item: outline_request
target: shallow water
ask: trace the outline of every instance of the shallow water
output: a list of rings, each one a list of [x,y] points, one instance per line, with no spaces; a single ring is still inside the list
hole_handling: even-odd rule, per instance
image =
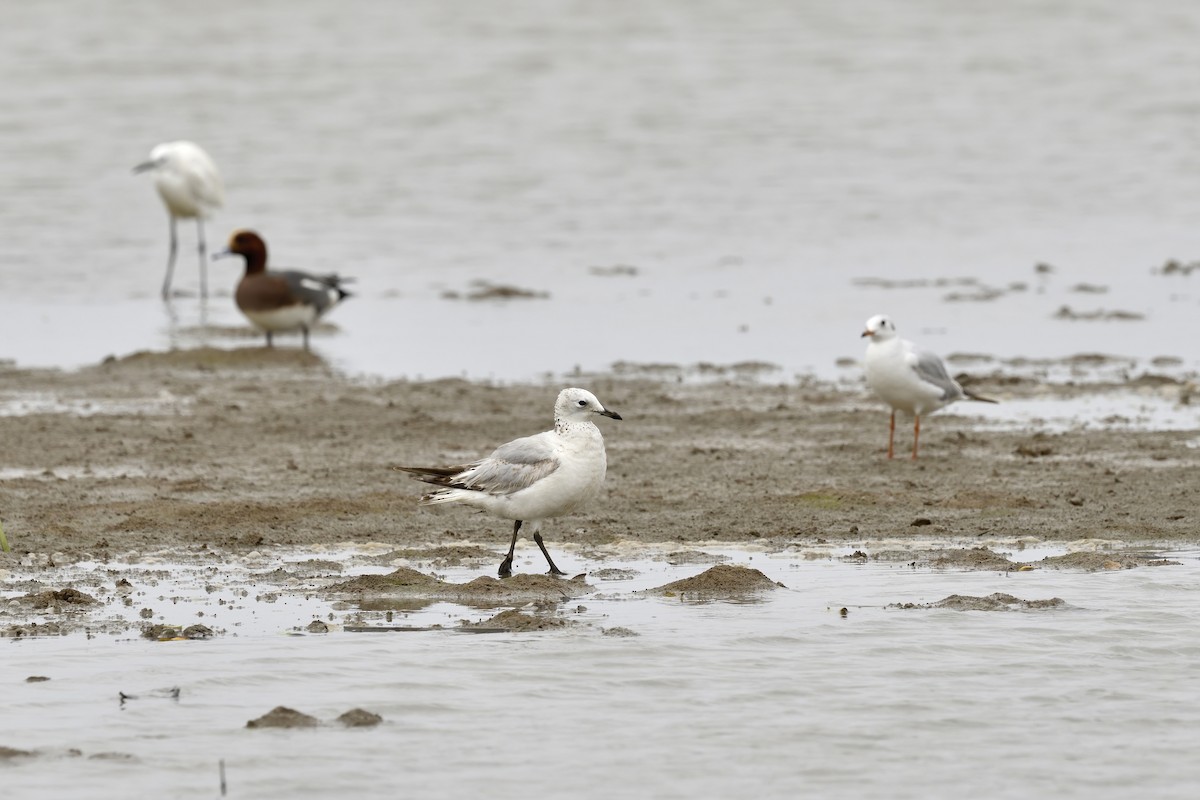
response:
[[[1035,357],[1106,351],[1140,360],[1176,355],[1195,371],[1198,355],[1179,334],[1196,316],[1196,276],[1154,274],[1168,258],[1195,259],[1200,197],[1194,190],[1200,110],[1194,99],[1200,9],[1172,2],[1022,2],[987,8],[939,0],[840,6],[763,2],[751,13],[733,0],[590,3],[445,4],[431,0],[384,6],[360,0],[330,8],[319,2],[208,3],[192,7],[122,4],[97,16],[85,2],[10,9],[0,33],[0,74],[8,75],[6,123],[0,126],[0,181],[11,200],[0,206],[0,355],[24,365],[77,366],[142,349],[253,343],[220,331],[247,327],[229,297],[238,269],[230,260],[208,266],[217,298],[179,298],[165,309],[156,297],[166,257],[166,217],[148,179],[129,172],[157,142],[186,136],[209,148],[226,176],[227,205],[208,227],[214,250],[236,226],[260,229],[280,265],[357,275],[357,296],[329,317],[341,332],[317,337],[317,350],[350,374],[511,379],[605,369],[615,361],[679,363],[769,361],[793,373],[830,375],[836,358],[861,355],[860,324],[874,312],[889,311],[904,332],[937,351]],[[483,303],[441,298],[481,280],[549,292],[549,299]],[[193,226],[183,223],[176,287],[193,293],[198,285]],[[1068,321],[1054,316],[1064,304],[1074,312],[1129,311],[1142,321]],[[621,265],[637,268],[634,275],[594,273]]]
[[[599,593],[564,604],[566,615],[590,625],[562,631],[471,636],[449,631],[280,635],[330,613],[329,603],[281,593],[278,599],[243,597],[240,610],[166,579],[149,592],[179,599],[177,622],[207,604],[209,616],[197,620],[228,632],[210,641],[155,643],[108,635],[5,641],[1,670],[9,744],[38,750],[42,756],[1,766],[7,797],[37,797],[71,788],[72,797],[109,797],[116,788],[134,796],[216,797],[219,760],[225,759],[230,797],[323,797],[335,793],[424,797],[486,793],[490,796],[670,797],[735,796],[936,797],[980,793],[990,797],[1185,797],[1200,776],[1192,751],[1200,709],[1187,677],[1200,651],[1200,635],[1191,621],[1200,571],[1200,551],[1170,553],[1182,565],[1091,573],[1049,570],[1005,573],[923,569],[896,563],[848,563],[836,558],[844,549],[773,554],[720,548],[709,552],[752,566],[789,586],[752,603],[639,597],[634,591],[702,571],[707,564],[674,565],[645,549],[593,558],[567,548],[561,559],[574,569],[629,568],[639,573],[624,581],[591,580]],[[245,722],[282,703],[328,721],[355,705],[380,713],[386,720],[378,729],[246,730]],[[1036,611],[897,610],[886,605],[997,592],[1030,600],[1060,597],[1068,608]],[[395,624],[445,624],[489,617],[494,612],[440,603],[395,619]],[[996,547],[1016,560],[1035,561],[1052,551]],[[463,582],[491,569],[455,567],[437,573]],[[630,628],[635,638],[601,635],[615,626]],[[52,678],[41,684],[20,683],[34,673]],[[295,559],[336,555],[328,552],[294,553]],[[155,694],[178,686],[178,701]],[[522,556],[518,571],[541,567]],[[121,706],[117,692],[140,695]]]

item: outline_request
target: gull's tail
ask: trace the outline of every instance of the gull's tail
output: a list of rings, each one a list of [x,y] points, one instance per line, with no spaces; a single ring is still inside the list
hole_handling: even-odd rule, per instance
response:
[[[442,487],[442,489],[422,496],[419,502],[423,505],[428,505],[458,501],[464,489],[456,485],[455,479],[469,466],[461,465],[449,467],[413,467],[397,466],[392,469],[409,473],[420,481]]]
[[[975,394],[967,389],[963,389],[963,393],[966,398],[973,401],[983,402],[987,403],[998,404],[1000,401]]]

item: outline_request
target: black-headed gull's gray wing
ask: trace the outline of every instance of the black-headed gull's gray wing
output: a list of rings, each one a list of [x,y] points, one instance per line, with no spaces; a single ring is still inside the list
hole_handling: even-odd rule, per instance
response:
[[[942,390],[944,400],[951,400],[963,397],[962,387],[949,375],[944,363],[940,357],[931,352],[914,349],[910,357],[910,362],[914,370],[920,379]]]
[[[914,352],[915,360],[913,366],[916,373],[922,380],[939,388],[943,391],[943,400],[950,402],[964,398],[987,403],[999,403],[996,400],[978,395],[962,386],[949,375],[944,363],[941,358],[931,352],[917,350]]]

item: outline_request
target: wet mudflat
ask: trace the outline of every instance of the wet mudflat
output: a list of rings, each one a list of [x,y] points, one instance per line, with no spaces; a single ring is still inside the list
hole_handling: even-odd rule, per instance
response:
[[[1063,383],[982,376],[978,387],[1006,402],[1056,404],[1055,414],[1009,421],[961,405],[924,425],[922,461],[885,460],[886,413],[853,382],[764,385],[733,370],[699,382],[610,374],[562,379],[589,387],[626,418],[605,428],[610,468],[606,490],[587,511],[546,527],[547,542],[570,578],[549,578],[532,543],[520,542],[513,580],[494,578],[508,536],[505,523],[461,509],[435,513],[415,506],[421,488],[390,469],[396,464],[470,460],[504,439],[544,429],[557,386],[348,380],[310,355],[255,349],[138,355],[74,373],[8,370],[3,375],[5,529],[14,549],[0,560],[6,718],[20,721],[21,737],[2,742],[6,784],[19,798],[71,785],[100,798],[117,785],[151,796],[213,797],[223,759],[232,796],[311,796],[403,786],[417,797],[474,789],[502,797],[566,787],[579,796],[701,796],[767,781],[783,794],[819,784],[826,796],[862,796],[868,789],[915,798],[985,782],[995,795],[1119,796],[1134,787],[1191,785],[1199,777],[1186,751],[1200,712],[1182,679],[1200,648],[1189,622],[1199,564],[1192,492],[1200,463],[1195,432],[1160,428],[1161,412],[1188,416],[1185,380]],[[1122,411],[1107,418],[1071,415],[1094,398]],[[277,719],[301,720],[295,728],[261,729]],[[382,722],[350,729],[346,716]]]
[[[609,465],[606,489],[591,507],[546,529],[547,543],[587,546],[623,540],[646,542],[724,542],[859,541],[918,533],[927,537],[1034,537],[1044,540],[1106,539],[1163,544],[1194,541],[1197,523],[1191,494],[1200,473],[1200,442],[1187,379],[1153,376],[1115,382],[1058,382],[973,370],[974,389],[1000,398],[1001,405],[959,404],[925,421],[920,462],[884,459],[888,413],[858,382],[765,385],[730,372],[705,382],[673,382],[608,374],[567,376],[545,385],[491,385],[452,380],[429,382],[354,380],[336,374],[317,357],[280,347],[139,354],[76,372],[5,370],[0,374],[0,435],[5,443],[4,524],[16,549],[55,561],[98,559],[163,548],[236,554],[264,548],[354,541],[406,547],[471,543],[501,552],[508,526],[483,514],[417,508],[420,485],[392,469],[399,464],[462,463],[484,455],[500,442],[550,428],[552,401],[561,385],[583,384],[626,418],[604,426]],[[1108,402],[1102,417],[1071,418],[1093,400]],[[911,444],[911,427],[902,420],[896,437],[899,453]],[[1162,411],[1172,427],[1158,429]]]

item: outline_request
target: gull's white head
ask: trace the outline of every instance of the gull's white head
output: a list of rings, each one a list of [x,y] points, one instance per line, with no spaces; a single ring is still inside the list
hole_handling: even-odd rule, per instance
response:
[[[887,315],[880,314],[872,317],[867,320],[865,324],[865,329],[861,335],[864,338],[869,337],[872,342],[881,342],[893,338],[897,335],[895,326]]]
[[[618,413],[606,409],[592,393],[582,388],[567,388],[560,392],[555,405],[555,419],[577,421],[591,418],[592,414],[597,414],[619,420],[623,418]]]

